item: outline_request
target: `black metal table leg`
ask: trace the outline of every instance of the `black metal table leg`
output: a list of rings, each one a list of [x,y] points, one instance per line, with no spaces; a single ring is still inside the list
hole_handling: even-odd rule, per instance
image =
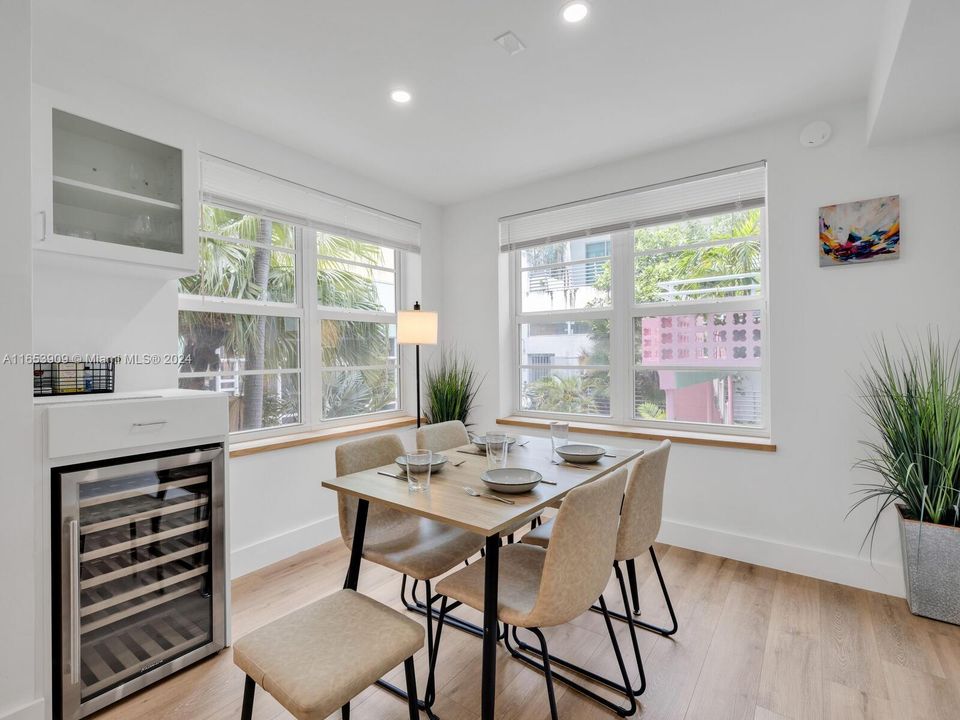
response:
[[[496,671],[496,651],[499,633],[498,616],[497,610],[498,606],[499,534],[495,534],[486,538],[483,625],[481,716],[482,720],[495,720]]]
[[[356,520],[351,548],[351,556],[344,584],[344,589],[356,590],[358,585],[360,566],[362,557],[365,529],[369,505],[368,500],[360,499],[358,503]]]
[[[256,688],[256,683],[250,676],[246,676],[245,681],[241,713],[241,720],[252,720],[253,705]]]

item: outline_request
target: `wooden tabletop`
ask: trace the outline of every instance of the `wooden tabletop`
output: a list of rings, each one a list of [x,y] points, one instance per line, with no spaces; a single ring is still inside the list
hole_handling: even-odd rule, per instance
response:
[[[396,464],[323,481],[323,487],[382,504],[487,536],[494,535],[541,510],[562,497],[575,487],[603,476],[629,463],[641,455],[643,451],[603,446],[612,457],[604,457],[597,463],[578,467],[567,464],[557,465],[552,463],[552,459],[560,460],[553,453],[550,438],[521,437],[516,445],[511,445],[506,466],[531,469],[541,472],[545,480],[528,493],[499,496],[515,501],[513,505],[468,495],[463,488],[470,487],[482,492],[491,492],[480,479],[480,474],[487,469],[487,459],[472,445],[442,452],[449,460],[443,470],[432,474],[430,492],[408,492],[407,482],[377,474],[379,469],[405,477]],[[452,465],[461,461],[466,461],[457,468]]]

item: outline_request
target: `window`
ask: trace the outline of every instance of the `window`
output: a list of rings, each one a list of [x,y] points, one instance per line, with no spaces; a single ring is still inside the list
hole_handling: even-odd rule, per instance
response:
[[[302,400],[301,337],[304,315],[299,299],[298,276],[301,265],[298,229],[290,224],[275,221],[267,217],[204,204],[201,210],[200,273],[180,280],[181,301],[179,319],[180,351],[185,360],[180,369],[180,387],[228,392],[230,396],[230,431],[242,431],[302,423]]]
[[[515,255],[516,293],[513,303],[518,342],[517,409],[522,415],[581,416],[598,422],[686,427],[745,434],[765,434],[769,429],[766,356],[765,231],[765,166],[761,164],[500,220],[503,249]]]
[[[202,207],[199,274],[180,280],[179,346],[185,361],[180,369],[180,387],[221,391],[230,394],[230,432],[265,430],[400,410],[399,363],[395,338],[399,251],[364,240],[319,231],[294,222],[285,222],[255,211],[206,203]]]
[[[321,355],[322,418],[326,420],[394,410],[399,408],[398,360],[396,336],[396,305],[397,289],[396,252],[376,245],[329,234],[316,232],[317,276],[317,304],[322,318],[320,327]]]

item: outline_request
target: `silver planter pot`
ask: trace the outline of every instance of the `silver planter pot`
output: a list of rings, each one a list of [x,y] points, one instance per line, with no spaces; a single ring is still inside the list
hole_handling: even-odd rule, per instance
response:
[[[960,528],[917,521],[905,518],[903,507],[898,505],[898,516],[907,600],[912,613],[950,623],[960,625]]]

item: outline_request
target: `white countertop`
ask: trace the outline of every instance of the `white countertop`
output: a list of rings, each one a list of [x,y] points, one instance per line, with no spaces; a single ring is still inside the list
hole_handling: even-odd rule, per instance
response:
[[[80,393],[39,397],[34,398],[34,405],[48,405],[97,402],[142,400],[166,398],[194,397],[220,395],[224,394],[212,391],[172,388],[124,392],[87,394]]]

